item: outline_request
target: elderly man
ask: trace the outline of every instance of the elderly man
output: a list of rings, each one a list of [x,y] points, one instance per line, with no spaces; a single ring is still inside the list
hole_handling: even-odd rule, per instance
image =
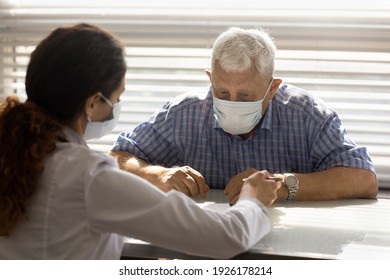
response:
[[[245,178],[259,170],[267,170],[270,174],[269,180],[282,180],[284,186],[278,190],[278,200],[322,200],[361,197],[372,198],[376,197],[378,186],[375,170],[366,148],[357,146],[347,135],[336,112],[326,106],[323,101],[304,90],[287,84],[283,84],[281,79],[273,77],[276,47],[268,34],[258,29],[231,28],[217,38],[213,47],[210,70],[206,70],[212,86],[203,92],[189,93],[178,97],[168,103],[147,121],[140,124],[131,132],[124,132],[120,134],[111,152],[117,159],[122,168],[143,177],[165,191],[176,189],[194,197],[199,195],[205,196],[209,188],[225,189],[231,203],[236,202]]]

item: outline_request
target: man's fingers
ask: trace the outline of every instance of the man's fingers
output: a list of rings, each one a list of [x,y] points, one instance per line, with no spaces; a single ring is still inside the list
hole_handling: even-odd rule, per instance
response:
[[[185,181],[179,181],[173,184],[173,188],[180,192],[181,192],[187,195],[187,196],[191,196],[191,192],[190,190],[184,182]]]
[[[205,182],[204,178],[200,173],[188,166],[178,168],[173,174],[172,173],[169,184],[173,186],[174,190],[175,189],[186,194],[187,195],[192,197],[196,197],[200,195],[205,198],[209,189]]]
[[[208,185],[206,185],[204,177],[197,171],[192,169],[191,168],[190,174],[197,186],[199,196],[205,197],[206,196],[209,189]]]
[[[191,175],[187,174],[187,175],[183,180],[183,182],[187,188],[189,192],[191,197],[195,197],[199,195],[199,191],[197,183]]]

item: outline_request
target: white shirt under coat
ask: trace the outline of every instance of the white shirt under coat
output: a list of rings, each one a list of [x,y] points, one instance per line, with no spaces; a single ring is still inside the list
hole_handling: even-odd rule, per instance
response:
[[[222,259],[232,257],[247,250],[269,232],[270,226],[265,207],[261,203],[248,199],[241,200],[234,206],[223,213],[200,209],[193,200],[178,191],[163,192],[143,179],[128,172],[121,171],[112,157],[90,150],[84,140],[74,130],[66,129],[66,142],[58,142],[56,150],[46,158],[44,171],[40,179],[38,189],[28,206],[28,220],[19,223],[9,238],[0,236],[0,259],[120,259],[124,236],[134,237],[170,249],[197,255]]]

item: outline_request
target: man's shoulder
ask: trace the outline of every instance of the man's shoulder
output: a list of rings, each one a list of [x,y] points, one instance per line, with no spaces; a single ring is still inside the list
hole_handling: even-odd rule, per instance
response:
[[[322,99],[314,95],[308,91],[301,88],[297,87],[287,84],[283,84],[278,90],[277,94],[275,96],[275,100],[274,104],[277,106],[280,105],[280,107],[289,110],[294,110],[299,111],[303,113],[311,114],[315,113],[323,115],[324,114],[329,114],[332,110],[326,104]]]
[[[191,108],[195,109],[200,106],[202,107],[205,106],[212,104],[211,99],[209,93],[209,88],[199,88],[201,89],[192,90],[177,96],[167,103],[165,107],[168,108],[171,112],[180,111]]]
[[[182,121],[189,116],[195,116],[199,120],[205,116],[212,108],[212,98],[210,98],[210,94],[209,88],[201,88],[196,90],[187,92],[183,94],[179,95],[175,97],[164,105],[161,109],[155,112],[148,121],[148,123],[152,123],[155,125],[159,124],[165,126],[170,122]]]

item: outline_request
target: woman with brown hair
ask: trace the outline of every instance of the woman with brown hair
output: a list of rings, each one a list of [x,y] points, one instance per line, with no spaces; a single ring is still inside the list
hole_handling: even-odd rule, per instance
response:
[[[120,112],[120,97],[124,90],[126,66],[123,46],[113,34],[97,26],[86,24],[79,24],[74,26],[56,29],[38,45],[31,56],[26,75],[26,85],[27,101],[21,104],[16,97],[8,97],[0,110],[0,259],[119,259],[123,244],[123,236],[135,237],[164,247],[197,255],[219,258],[229,258],[248,249],[270,230],[265,206],[273,203],[280,183],[269,180],[266,172],[259,172],[248,178],[241,192],[239,202],[224,213],[219,213],[201,209],[188,197],[177,191],[163,192],[143,179],[119,169],[115,160],[109,156],[90,150],[84,140],[91,138],[98,138],[110,132],[115,125]],[[200,196],[208,194],[206,189]]]

